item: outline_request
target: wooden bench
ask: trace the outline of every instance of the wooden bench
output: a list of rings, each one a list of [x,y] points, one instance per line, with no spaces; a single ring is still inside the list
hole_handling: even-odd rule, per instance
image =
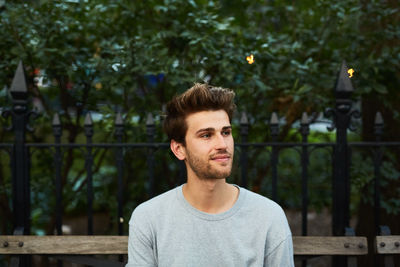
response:
[[[0,254],[27,255],[54,255],[55,259],[68,260],[76,263],[89,264],[95,266],[123,266],[123,263],[117,262],[104,261],[100,259],[85,257],[81,257],[84,255],[110,255],[127,254],[127,250],[128,236],[70,236],[66,235],[62,236],[14,236],[0,236]],[[294,256],[311,256],[334,255],[343,255],[348,256],[363,255],[368,254],[367,237],[347,236],[336,237],[330,236],[293,236]],[[65,255],[75,255],[72,257]]]
[[[378,255],[382,255],[383,259],[383,263],[382,263],[384,267],[394,267],[394,261],[393,256],[396,255],[400,255],[400,235],[389,235],[385,236],[376,236],[375,241],[375,251]]]
[[[400,254],[400,235],[392,235],[388,236],[377,236],[375,241],[376,249],[376,253],[379,254]]]
[[[300,256],[323,255],[344,255],[348,256],[355,255],[363,255],[368,254],[367,237],[349,236],[293,236],[294,255]]]

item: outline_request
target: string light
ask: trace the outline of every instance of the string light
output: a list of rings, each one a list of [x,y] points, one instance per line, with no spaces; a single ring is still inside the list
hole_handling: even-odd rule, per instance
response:
[[[252,53],[251,55],[246,57],[246,59],[248,62],[248,64],[253,64],[255,60],[254,61],[254,57]]]

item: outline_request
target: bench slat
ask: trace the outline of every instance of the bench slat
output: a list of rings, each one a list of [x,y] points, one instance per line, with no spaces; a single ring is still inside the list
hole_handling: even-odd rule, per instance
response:
[[[99,254],[127,254],[127,250],[128,236],[66,236],[0,236],[0,254],[66,254],[79,255],[84,254],[88,255]],[[344,236],[340,237],[314,236],[293,236],[294,252],[295,255],[363,255],[368,253],[366,237]],[[19,247],[19,242],[23,242],[23,246]],[[3,245],[7,242],[8,246]]]
[[[68,236],[0,236],[0,254],[78,254],[76,255],[85,254],[127,254],[127,250],[128,236]],[[4,248],[4,242],[8,242],[8,246]],[[19,242],[23,242],[23,246],[19,248]]]
[[[389,236],[377,236],[376,239],[376,249],[378,254],[400,254],[400,235],[391,235]]]
[[[364,255],[368,253],[367,237],[347,236],[334,237],[332,236],[294,236],[293,239],[294,251],[294,255]]]

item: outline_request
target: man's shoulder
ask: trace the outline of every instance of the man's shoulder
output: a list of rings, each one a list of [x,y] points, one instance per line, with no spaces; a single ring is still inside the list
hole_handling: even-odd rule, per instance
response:
[[[282,209],[279,204],[269,198],[254,192],[244,188],[240,188],[246,195],[247,201],[250,205],[254,205],[257,207],[259,207],[269,209],[275,209],[279,210]]]
[[[172,203],[176,198],[176,191],[181,187],[178,187],[167,191],[140,204],[135,208],[132,214],[131,220],[138,217],[144,217],[142,216],[150,217],[155,215],[156,216],[164,211],[168,210],[171,207]]]
[[[290,227],[289,227],[286,216],[284,211],[280,205],[274,201],[268,198],[261,195],[248,190],[244,189],[246,196],[246,203],[244,211],[247,218],[253,218],[250,223],[254,224],[253,228],[260,227],[267,230],[269,239],[268,237],[269,242],[273,242],[280,243],[291,235]]]
[[[245,209],[251,210],[255,213],[261,218],[264,217],[268,217],[271,221],[271,215],[275,215],[272,217],[277,220],[286,220],[285,214],[282,208],[279,204],[272,200],[266,197],[259,194],[243,188],[239,188],[246,194]]]

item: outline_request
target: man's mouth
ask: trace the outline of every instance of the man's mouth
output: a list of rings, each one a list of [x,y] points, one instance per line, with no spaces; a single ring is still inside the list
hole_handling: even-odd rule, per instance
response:
[[[219,162],[225,162],[230,160],[231,156],[228,154],[222,154],[220,155],[216,155],[212,157],[211,156],[211,160],[213,160]]]

